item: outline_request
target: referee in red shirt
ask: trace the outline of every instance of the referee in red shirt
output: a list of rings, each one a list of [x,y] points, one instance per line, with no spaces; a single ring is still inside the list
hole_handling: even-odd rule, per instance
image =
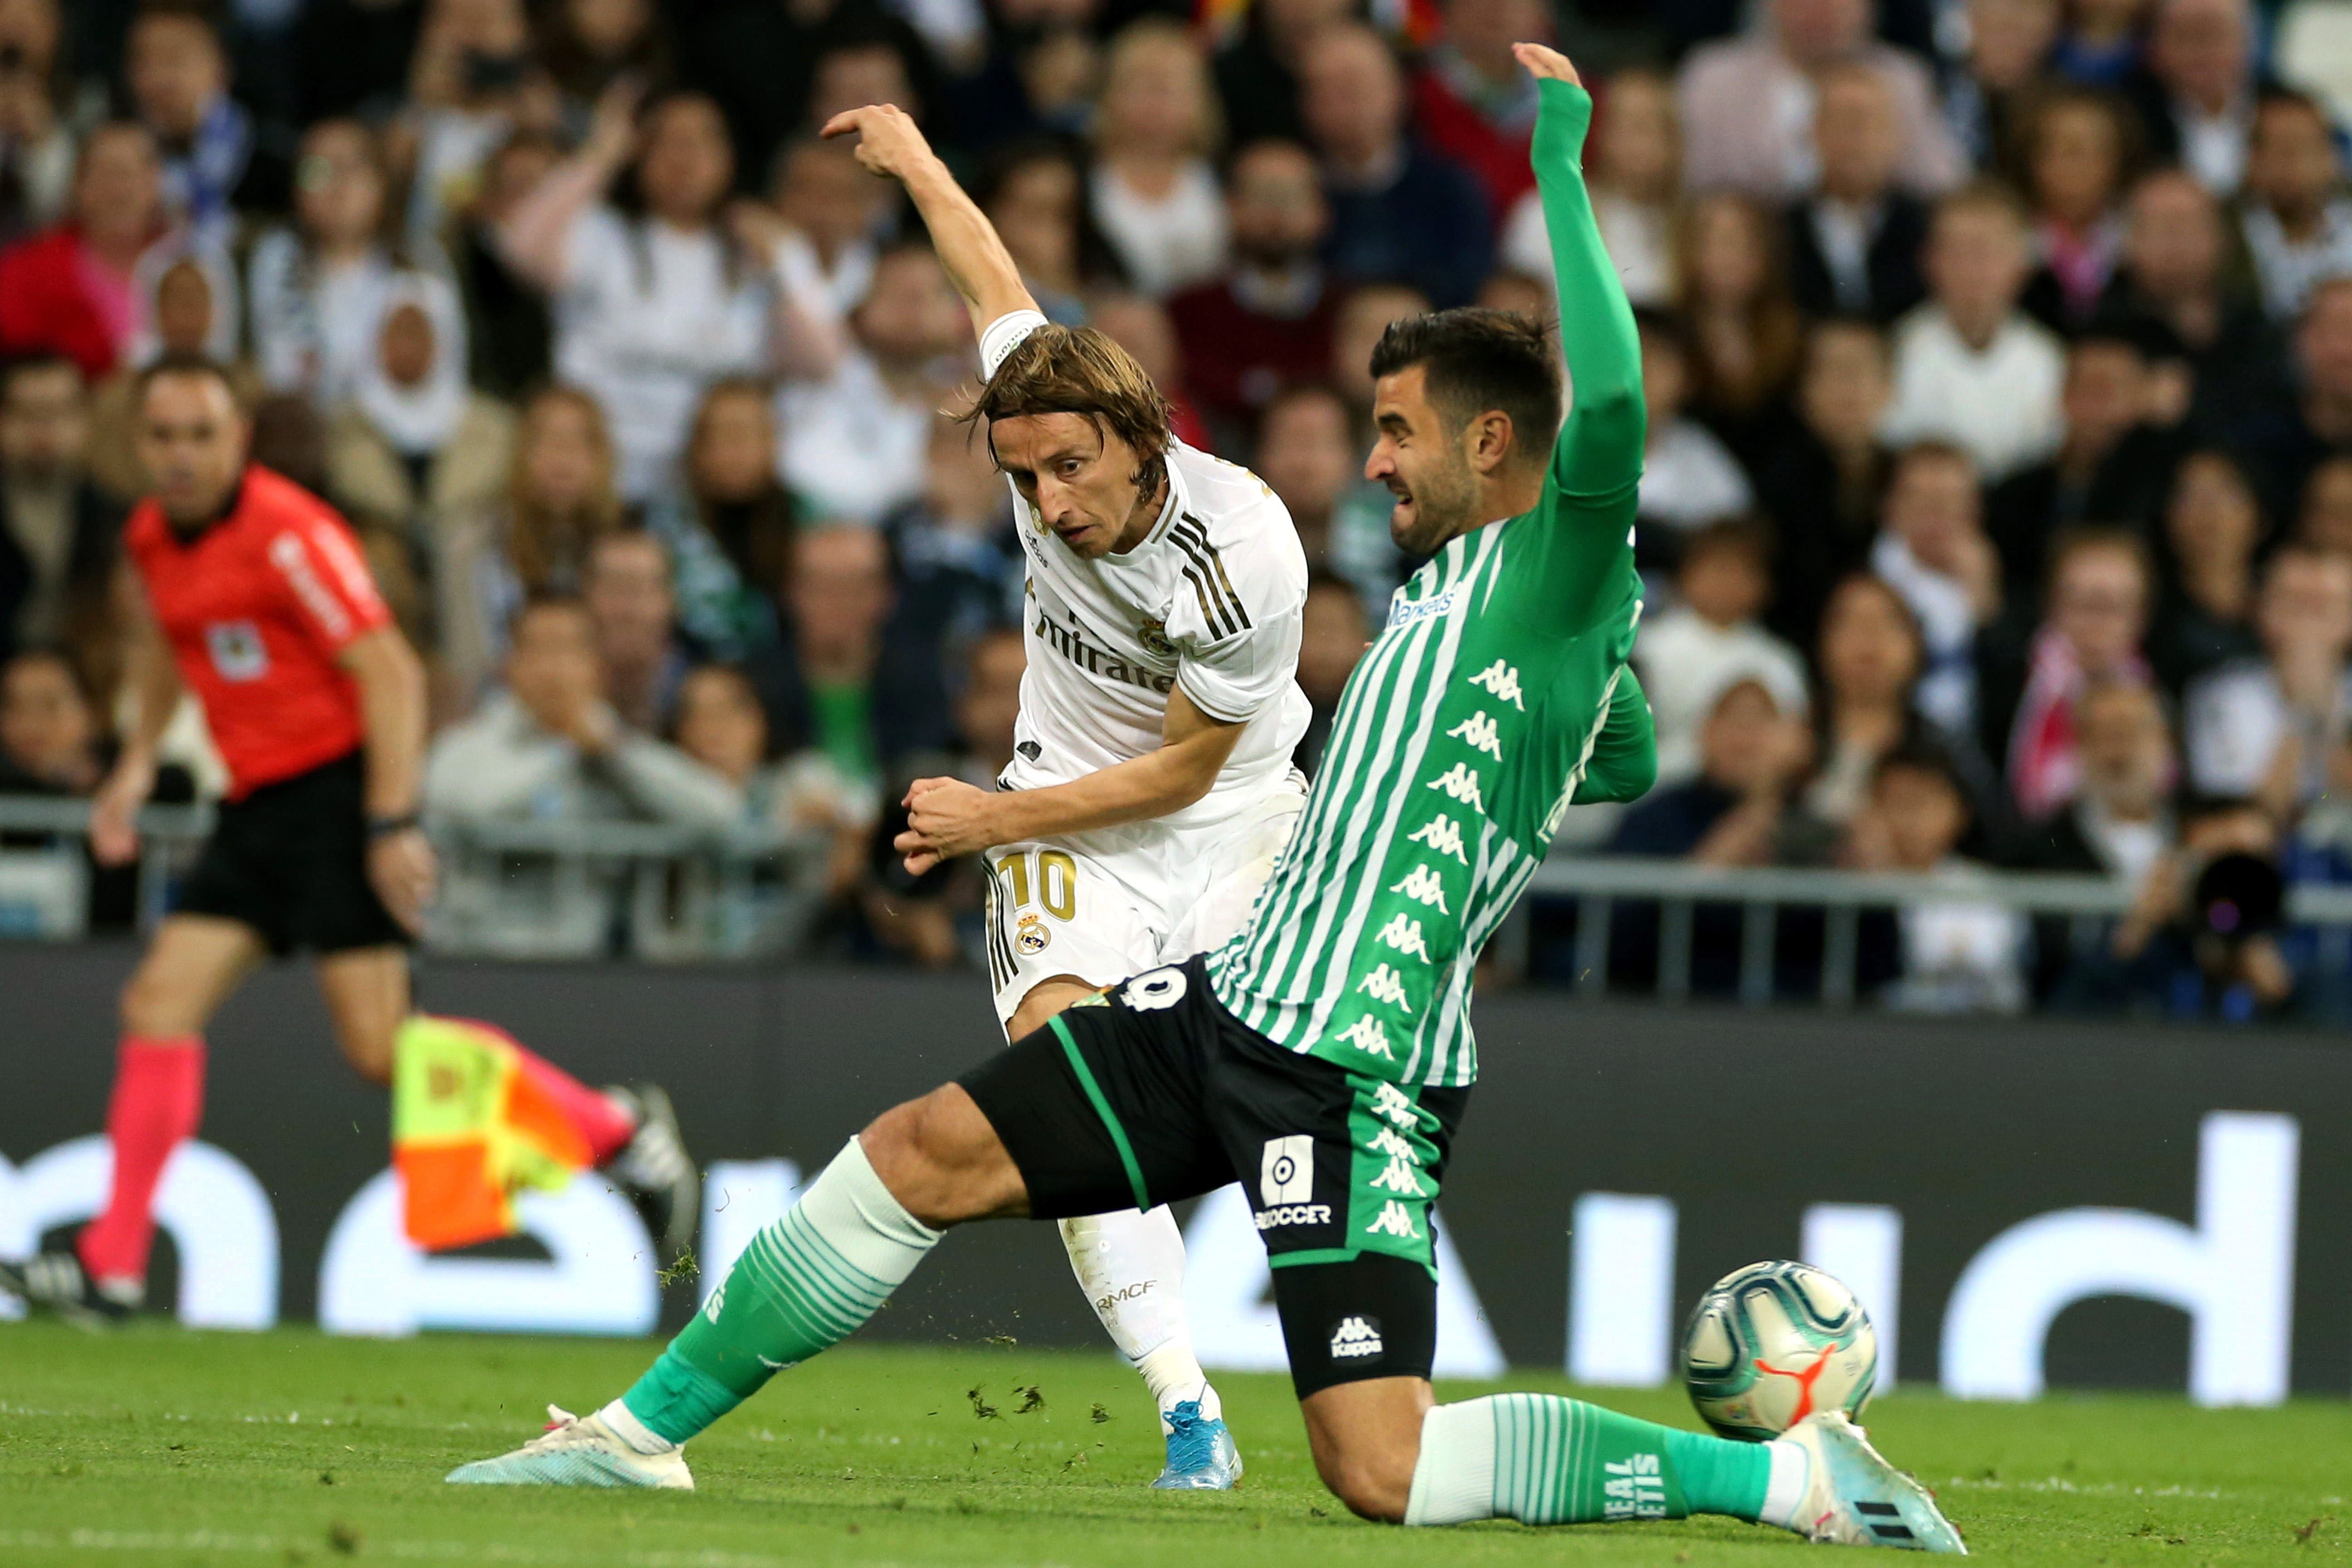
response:
[[[202,1105],[206,1022],[245,977],[268,957],[309,949],[343,1057],[366,1079],[390,1082],[396,1030],[411,1011],[408,950],[434,891],[436,860],[417,818],[426,721],[422,665],[394,624],[346,523],[327,503],[247,458],[249,427],[219,366],[200,359],[164,358],[142,377],[138,447],[154,490],[127,521],[124,545],[142,587],[145,610],[129,637],[125,669],[137,710],[120,761],[92,805],[90,844],[102,863],[127,863],[139,853],[135,819],[153,786],[155,747],[184,689],[197,696],[231,780],[214,833],[121,997],[122,1036],[107,1121],[114,1163],[108,1207],[79,1233],[74,1250],[0,1268],[0,1289],[81,1319],[122,1317],[142,1305],[157,1184],[173,1151],[197,1129]],[[694,1223],[696,1174],[659,1089],[597,1091],[526,1051],[523,1068],[560,1107],[673,1251]]]

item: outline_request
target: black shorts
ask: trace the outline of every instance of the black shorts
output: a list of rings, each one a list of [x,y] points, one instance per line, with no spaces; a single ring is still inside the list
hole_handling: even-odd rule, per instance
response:
[[[1132,978],[1103,997],[1073,1006],[959,1081],[990,1121],[1024,1176],[1033,1216],[1056,1218],[1154,1206],[1242,1182],[1270,1258],[1294,1382],[1300,1397],[1334,1384],[1373,1378],[1429,1375],[1434,1352],[1435,1293],[1433,1213],[1451,1140],[1467,1104],[1468,1089],[1399,1086],[1279,1047],[1234,1019],[1212,994],[1202,958]]]
[[[243,799],[221,804],[214,831],[180,889],[173,912],[235,920],[255,930],[276,955],[304,949],[321,953],[405,943],[413,939],[384,907],[367,877],[363,761],[357,752],[293,777],[257,788]]]

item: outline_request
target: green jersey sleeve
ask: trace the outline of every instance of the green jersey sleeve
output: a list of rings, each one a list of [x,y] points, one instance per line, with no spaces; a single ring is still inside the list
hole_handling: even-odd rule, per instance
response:
[[[1556,440],[1539,513],[1551,619],[1573,635],[1622,612],[1631,581],[1632,536],[1646,431],[1639,343],[1629,300],[1602,242],[1579,163],[1593,108],[1581,86],[1548,79],[1538,83],[1539,109],[1531,157],[1554,258],[1562,348],[1568,372],[1570,409]]]
[[[1591,751],[1571,797],[1572,805],[1632,802],[1645,795],[1656,779],[1656,755],[1653,713],[1632,666],[1621,665],[1611,692],[1607,718],[1594,736]]]

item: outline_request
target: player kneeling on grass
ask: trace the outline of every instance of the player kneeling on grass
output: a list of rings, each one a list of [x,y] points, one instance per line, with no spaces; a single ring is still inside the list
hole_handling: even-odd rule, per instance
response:
[[[882,1115],[835,1158],[787,1215],[760,1234],[706,1306],[633,1388],[589,1417],[567,1416],[518,1452],[459,1468],[452,1481],[690,1487],[681,1446],[785,1369],[841,1341],[871,1315],[951,1225],[989,1217],[1085,1214],[1128,1196],[1140,1207],[1244,1180],[1274,1267],[1276,1300],[1315,1463],[1328,1488],[1359,1515],[1424,1526],[1505,1516],[1532,1523],[1665,1520],[1705,1511],[1767,1522],[1825,1542],[1959,1552],[1959,1538],[1923,1489],[1889,1466],[1840,1413],[1813,1415],[1776,1442],[1752,1444],[1669,1429],[1566,1398],[1513,1394],[1437,1406],[1428,1381],[1436,1331],[1431,1208],[1476,1068],[1466,1013],[1475,954],[1524,889],[1570,803],[1635,798],[1655,776],[1648,705],[1627,665],[1640,599],[1631,542],[1644,427],[1634,326],[1576,166],[1591,103],[1557,52],[1522,44],[1517,57],[1541,81],[1534,159],[1555,258],[1574,412],[1561,426],[1559,373],[1542,328],[1504,312],[1459,310],[1397,323],[1374,352],[1378,440],[1366,469],[1396,495],[1391,533],[1406,553],[1427,557],[1348,683],[1304,817],[1243,931],[1212,953],[1131,979],[1096,1004],[1073,1006],[960,1081]]]
[[[121,997],[122,1033],[106,1122],[113,1163],[108,1205],[67,1250],[0,1266],[0,1290],[89,1324],[129,1315],[143,1303],[158,1184],[174,1150],[196,1131],[204,1100],[205,1027],[215,1011],[265,957],[309,948],[342,1055],[366,1079],[391,1081],[396,1035],[411,1012],[408,952],[432,895],[436,864],[416,818],[425,723],[424,672],[381,597],[347,524],[321,500],[247,458],[250,429],[220,368],[205,360],[164,357],[142,375],[137,446],[154,490],[128,519],[123,542],[143,592],[123,664],[137,709],[119,763],[92,805],[90,847],[103,864],[137,857],[136,817],[153,784],[155,749],[184,689],[195,693],[231,780],[215,830]],[[698,1173],[681,1146],[666,1096],[651,1088],[598,1092],[517,1045],[515,1068],[633,1199],[666,1250],[681,1248],[695,1221]]]

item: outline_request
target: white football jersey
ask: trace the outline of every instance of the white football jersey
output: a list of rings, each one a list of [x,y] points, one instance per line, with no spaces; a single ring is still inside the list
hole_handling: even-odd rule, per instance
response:
[[[1286,783],[1292,752],[1309,723],[1310,704],[1295,681],[1308,567],[1286,507],[1255,474],[1171,438],[1167,456],[1168,498],[1150,534],[1129,552],[1092,560],[1072,551],[1014,491],[1029,577],[1024,616],[1029,665],[1023,683],[1015,758],[1002,776],[1006,788],[1034,788],[1066,782],[1150,752],[1160,746],[1168,692],[1180,686],[1196,707],[1215,719],[1249,721],[1207,796],[1161,820],[1176,827],[1216,823]],[[1045,317],[1024,310],[997,319],[982,336],[982,363],[988,374]]]

